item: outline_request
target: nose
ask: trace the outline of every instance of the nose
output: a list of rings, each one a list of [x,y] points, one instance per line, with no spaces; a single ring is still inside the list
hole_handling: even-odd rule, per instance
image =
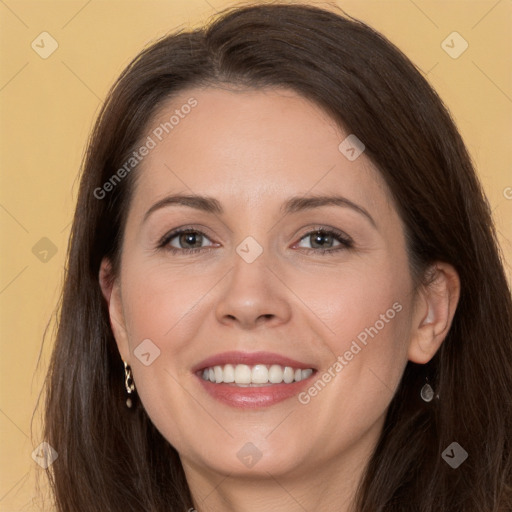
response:
[[[216,316],[218,321],[226,325],[237,326],[242,329],[247,330],[257,328],[261,326],[274,327],[289,321],[291,316],[291,306],[289,300],[289,290],[276,276],[267,265],[266,258],[262,255],[250,264],[238,257],[233,268],[226,276],[224,286],[216,306]]]

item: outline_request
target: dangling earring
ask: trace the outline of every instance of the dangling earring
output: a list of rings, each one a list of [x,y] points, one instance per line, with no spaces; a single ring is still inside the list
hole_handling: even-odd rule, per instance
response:
[[[125,372],[125,387],[128,394],[129,395],[130,395],[134,392],[135,388],[132,375],[130,366],[125,362],[123,361],[124,362]],[[133,404],[133,402],[130,396],[126,399],[126,404],[128,408],[132,408]]]
[[[439,399],[439,394],[436,395],[435,394],[433,389],[429,383],[429,379],[430,378],[426,377],[426,382],[422,388],[420,393],[421,397],[425,402],[429,402],[433,399],[435,395],[436,399]]]

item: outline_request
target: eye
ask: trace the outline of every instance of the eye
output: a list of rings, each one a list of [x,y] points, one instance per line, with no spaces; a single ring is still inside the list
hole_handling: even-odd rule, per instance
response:
[[[165,235],[158,244],[158,248],[164,248],[174,253],[188,253],[200,251],[205,247],[202,243],[206,240],[209,240],[205,234],[199,230],[187,228],[182,228]]]
[[[330,254],[353,247],[353,241],[348,235],[336,229],[319,227],[305,234],[296,246],[316,254]],[[190,228],[180,228],[165,235],[158,243],[157,248],[164,249],[176,254],[178,253],[183,254],[199,252],[203,250],[210,250],[214,245],[206,245],[202,242],[209,240],[205,233],[196,229]],[[310,249],[301,245],[302,241],[309,239],[311,245]]]
[[[304,240],[309,240],[311,245],[307,252],[314,251],[312,252],[323,254],[336,252],[353,247],[353,242],[350,237],[338,230],[330,228],[329,229],[323,228],[318,228],[313,231],[311,231],[301,238],[299,244]],[[332,245],[337,241],[337,245]],[[304,247],[303,245],[299,245],[300,247]]]

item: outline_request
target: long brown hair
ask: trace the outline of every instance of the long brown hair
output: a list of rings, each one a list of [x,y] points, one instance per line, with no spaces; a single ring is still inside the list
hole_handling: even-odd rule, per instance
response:
[[[341,13],[301,4],[269,4],[229,8],[205,28],[168,35],[141,52],[128,66],[110,90],[90,138],[82,170],[78,200],[67,254],[67,269],[59,311],[56,340],[46,382],[44,437],[60,456],[47,470],[59,512],[184,511],[194,505],[177,452],[154,427],[140,402],[131,411],[125,407],[124,369],[110,326],[107,306],[97,282],[101,259],[107,255],[114,263],[114,276],[118,269],[120,245],[136,168],[100,200],[94,192],[114,175],[142,138],[153,115],[167,98],[191,87],[226,84],[254,88],[285,86],[322,107],[348,133],[355,133],[366,145],[365,153],[383,174],[405,226],[412,275],[421,276],[430,263],[441,260],[455,266],[461,280],[461,296],[451,329],[440,350],[426,366],[408,363],[396,394],[391,403],[381,436],[357,491],[357,512],[503,512],[512,510],[511,407],[512,373],[512,303],[489,207],[461,137],[443,103],[411,62],[389,41],[363,23]],[[442,459],[442,452],[455,441],[469,454],[467,460],[455,470]],[[418,395],[427,375],[439,398],[426,403]]]

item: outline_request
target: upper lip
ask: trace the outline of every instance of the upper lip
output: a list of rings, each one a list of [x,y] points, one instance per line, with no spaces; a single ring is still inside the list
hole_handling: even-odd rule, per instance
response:
[[[226,364],[245,364],[250,366],[257,364],[266,364],[270,365],[275,364],[297,368],[305,369],[309,368],[316,369],[312,364],[295,360],[285,356],[269,352],[250,352],[230,351],[214,355],[203,360],[193,367],[192,371],[196,372],[203,369],[215,366],[222,366]]]

